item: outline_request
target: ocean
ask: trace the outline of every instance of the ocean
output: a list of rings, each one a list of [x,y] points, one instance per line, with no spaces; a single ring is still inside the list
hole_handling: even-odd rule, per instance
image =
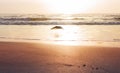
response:
[[[20,41],[29,42],[42,42],[40,41],[48,42],[52,42],[64,44],[68,45],[73,44],[86,45],[93,45],[106,46],[104,45],[111,46],[116,46],[120,47],[119,45],[120,43],[120,15],[118,14],[80,14],[66,15],[62,14],[50,15],[29,14],[10,14],[6,15],[0,15],[0,41],[13,41],[22,42]]]

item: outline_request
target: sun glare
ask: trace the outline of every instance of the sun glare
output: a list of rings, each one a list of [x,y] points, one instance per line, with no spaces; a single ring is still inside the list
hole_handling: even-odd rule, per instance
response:
[[[58,44],[63,44],[63,45],[74,45],[77,44],[77,40],[79,40],[79,38],[85,38],[85,36],[84,35],[83,36],[81,31],[81,35],[80,34],[77,34],[77,31],[80,31],[79,27],[76,26],[69,26],[69,25],[68,26],[66,25],[66,26],[62,26],[62,25],[60,26],[59,27],[62,27],[62,29],[52,29],[52,37],[51,37],[51,40],[57,40],[54,42]],[[58,27],[58,26],[57,27]]]
[[[44,0],[44,4],[46,5],[47,9],[49,9],[51,12],[56,13],[69,14],[82,13],[83,13],[90,10],[92,7],[93,9],[95,5],[99,3],[100,0],[99,1],[97,0]]]

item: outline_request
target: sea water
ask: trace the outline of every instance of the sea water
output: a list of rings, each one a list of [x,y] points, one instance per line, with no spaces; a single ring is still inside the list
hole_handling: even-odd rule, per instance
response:
[[[71,44],[81,44],[90,45],[88,44],[97,45],[104,45],[111,46],[111,44],[115,44],[113,46],[119,46],[120,42],[120,15],[118,14],[83,14],[65,15],[61,14],[53,15],[45,15],[31,14],[25,15],[19,14],[16,14],[12,15],[0,15],[0,41],[14,41],[21,42],[19,41],[32,42],[39,42],[43,41],[48,42],[61,42],[59,43],[66,42],[71,42]],[[68,43],[63,43],[66,44]],[[74,42],[76,43],[73,43]]]

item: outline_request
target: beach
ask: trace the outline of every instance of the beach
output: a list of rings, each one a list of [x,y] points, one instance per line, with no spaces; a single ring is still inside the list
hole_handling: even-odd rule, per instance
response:
[[[120,0],[1,0],[0,3],[0,73],[120,73],[120,7]]]
[[[36,43],[18,42],[0,42],[0,73],[120,73],[120,69],[119,71],[120,65],[120,48],[114,47],[106,47],[92,46],[88,46],[70,45],[64,45],[48,43]]]

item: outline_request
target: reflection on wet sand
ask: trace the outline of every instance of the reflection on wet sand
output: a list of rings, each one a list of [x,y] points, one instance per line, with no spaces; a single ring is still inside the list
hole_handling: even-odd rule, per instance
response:
[[[120,72],[119,67],[120,69],[120,48],[110,47],[101,47],[83,46],[64,45],[60,45],[54,44],[56,45],[51,44],[35,43],[22,43],[4,42],[0,42],[0,72],[3,73],[118,73]]]

